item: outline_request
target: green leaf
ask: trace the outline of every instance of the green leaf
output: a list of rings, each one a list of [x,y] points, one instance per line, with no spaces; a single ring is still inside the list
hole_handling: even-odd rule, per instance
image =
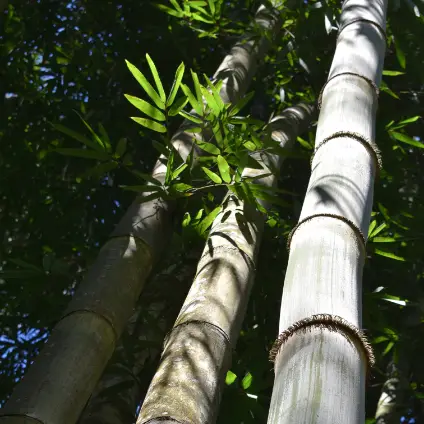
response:
[[[175,0],[170,0],[171,4],[174,6],[177,11],[183,12],[182,8],[181,7],[177,1]]]
[[[198,102],[202,103],[203,101],[201,89],[201,87],[197,74],[192,70],[190,70],[192,77],[194,85],[196,95],[197,99]]]
[[[400,43],[397,37],[395,37],[394,42],[395,43],[396,55],[401,68],[405,69],[406,67],[406,60],[405,55],[400,45]]]
[[[105,128],[104,127],[101,123],[98,124],[99,128],[99,131],[101,135],[101,139],[105,147],[107,152],[111,152],[112,150],[112,149],[109,136],[108,135]]]
[[[121,157],[125,154],[127,145],[127,139],[125,138],[121,138],[118,142],[115,152],[116,156]]]
[[[206,88],[202,87],[201,86],[201,91],[206,100],[207,104],[212,111],[215,116],[218,117],[220,114],[220,109],[217,104],[214,97],[213,96]]]
[[[225,158],[218,154],[217,158],[217,162],[219,171],[222,178],[224,182],[229,183],[231,182],[230,169],[228,163],[225,159]]]
[[[51,123],[52,126],[57,130],[67,135],[84,144],[88,147],[95,150],[102,152],[104,151],[104,148],[96,143],[93,142],[83,135],[76,132],[60,124],[55,124]]]
[[[215,15],[216,7],[215,9],[215,4],[214,0],[208,0],[209,9],[210,9],[212,15]]]
[[[126,60],[126,63],[129,69],[132,74],[148,95],[153,101],[159,109],[164,110],[165,108],[165,104],[143,74],[132,64]]]
[[[389,353],[392,348],[393,348],[394,344],[394,343],[392,340],[391,343],[390,341],[382,354],[384,356],[388,353]]]
[[[214,155],[219,155],[220,153],[220,149],[213,144],[212,143],[204,142],[200,142],[196,144],[203,150]]]
[[[211,91],[217,105],[221,113],[225,109],[225,105],[221,97],[220,92],[221,89],[224,81],[220,80],[214,85],[209,79],[205,73],[204,76],[206,82],[208,86]]]
[[[180,115],[189,120],[198,124],[203,124],[203,120],[197,116],[194,115],[190,113],[186,112],[182,110],[179,113]]]
[[[242,384],[243,389],[247,390],[251,385],[252,383],[253,377],[249,371],[244,377],[241,384]]]
[[[79,117],[86,127],[90,132],[97,143],[103,150],[107,150],[107,148],[103,142],[100,138],[94,131],[91,127],[82,117],[79,113],[78,111],[74,110],[74,111]]]
[[[383,75],[386,76],[395,76],[404,75],[405,73],[400,71],[384,70],[383,71]]]
[[[167,100],[166,101],[166,107],[170,107],[173,103],[176,95],[180,86],[185,70],[185,66],[184,63],[181,63],[177,69],[175,75],[175,76],[171,90]]]
[[[370,233],[369,234],[369,238],[373,238],[374,237],[378,234],[385,228],[386,228],[387,224],[386,223],[382,223],[374,230]]]
[[[185,95],[187,96],[190,103],[193,109],[195,110],[198,115],[202,116],[203,114],[203,106],[202,102],[197,101],[193,94],[187,85],[180,83],[181,87]]]
[[[373,339],[372,343],[375,344],[377,344],[388,340],[390,339],[386,336],[380,336]]]
[[[136,117],[132,117],[130,118],[139,124],[154,131],[162,133],[166,133],[166,127],[154,121],[143,118]]]
[[[188,164],[184,163],[178,167],[173,173],[172,176],[172,180],[175,180],[188,166]]]
[[[159,9],[163,11],[172,16],[179,18],[183,17],[183,13],[170,8],[162,4],[156,4],[155,6]]]
[[[153,185],[138,185],[130,186],[126,185],[122,185],[119,187],[126,191],[145,192],[156,192],[161,191],[163,190],[161,186]]]
[[[384,251],[379,249],[375,249],[375,253],[382,256],[392,259],[400,261],[405,261],[405,258],[398,256],[391,252]]]
[[[84,177],[93,176],[100,178],[101,177],[108,172],[118,167],[118,163],[114,161],[111,161],[109,162],[102,163],[90,169],[84,173]]]
[[[230,109],[229,116],[231,117],[235,115],[241,110],[244,108],[247,103],[251,100],[255,93],[253,92],[251,92],[247,94],[241,99]]]
[[[65,155],[77,157],[84,158],[100,160],[104,161],[109,159],[109,157],[106,152],[100,152],[92,150],[83,149],[65,148],[57,148],[52,151]]]
[[[215,183],[220,184],[222,183],[222,179],[215,173],[204,167],[202,167],[202,169],[205,173],[210,179],[212,181]]]
[[[418,115],[419,116],[415,116],[401,121],[397,124],[395,125],[407,124],[415,122],[422,117]]]
[[[185,192],[193,188],[191,185],[184,183],[182,183],[172,184],[171,188],[174,189],[179,192]]]
[[[169,185],[171,181],[172,177],[173,167],[175,154],[174,156],[174,150],[171,150],[169,154],[167,162],[167,166],[165,180],[165,185]]]
[[[231,370],[227,371],[226,379],[225,381],[226,385],[230,385],[234,383],[234,382],[237,378],[237,375],[232,372],[233,371],[229,371]]]
[[[202,234],[207,231],[209,227],[210,227],[217,216],[220,212],[222,208],[222,206],[220,205],[214,209],[204,218],[199,226],[199,230],[201,234]]]
[[[388,243],[397,242],[397,240],[395,238],[391,237],[374,237],[372,240],[373,243]]]
[[[154,119],[160,121],[164,121],[167,119],[166,118],[162,111],[161,111],[142,99],[126,94],[124,95],[126,99],[134,106],[142,112]]]
[[[146,58],[152,74],[157,88],[158,90],[159,96],[162,102],[165,103],[166,99],[166,97],[161,80],[160,79],[157,69],[154,63],[149,54],[146,53]]]
[[[210,24],[214,24],[214,21],[209,19],[207,19],[203,17],[198,13],[193,13],[192,16],[192,18],[198,21]]]
[[[173,102],[172,106],[169,111],[169,115],[172,116],[179,114],[189,101],[187,97],[181,97],[174,102]]]
[[[399,141],[403,142],[403,143],[411,145],[415,147],[424,148],[424,143],[422,143],[408,136],[408,135],[393,131],[388,132],[396,139]]]

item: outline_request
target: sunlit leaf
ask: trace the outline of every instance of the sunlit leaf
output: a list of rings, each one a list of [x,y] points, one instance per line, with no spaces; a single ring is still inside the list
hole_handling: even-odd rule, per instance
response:
[[[164,133],[167,131],[165,126],[162,125],[154,121],[148,119],[136,117],[131,117],[132,121],[133,120],[139,124],[147,128],[157,132]]]
[[[393,131],[390,131],[390,133],[394,138],[403,143],[411,145],[415,147],[424,148],[424,143],[422,143],[405,134]]]
[[[212,143],[204,142],[200,142],[196,144],[203,150],[214,155],[219,155],[220,153],[220,149],[213,144]]]
[[[243,389],[247,390],[251,385],[252,383],[253,377],[249,371],[244,377],[242,381],[242,385]]]
[[[225,158],[220,155],[217,156],[217,161],[218,167],[222,180],[226,183],[230,183],[231,181],[230,168],[227,161],[226,162]]]
[[[215,219],[220,212],[222,208],[222,206],[220,205],[212,210],[202,221],[199,226],[199,229],[200,233],[204,233],[212,224]]]
[[[158,108],[164,111],[165,107],[165,103],[161,99],[159,95],[148,81],[144,75],[132,64],[126,60],[126,63],[130,71],[135,78]]]
[[[166,97],[161,80],[160,79],[157,69],[154,63],[149,54],[146,53],[146,58],[151,71],[153,77],[157,88],[158,90],[159,96],[162,102],[166,102]]]
[[[231,370],[227,371],[226,379],[225,381],[226,385],[230,385],[234,383],[234,382],[237,378],[237,375],[232,372],[233,371],[229,371]]]
[[[204,167],[202,167],[202,169],[205,173],[210,179],[212,181],[215,183],[220,184],[222,183],[222,179],[215,173]]]
[[[395,76],[404,75],[405,73],[405,72],[389,70],[383,70],[383,76]]]
[[[398,256],[391,252],[384,251],[379,249],[375,249],[375,253],[382,256],[392,259],[400,261],[405,261],[405,258]]]
[[[161,121],[165,121],[166,119],[165,115],[158,109],[147,102],[139,98],[127,94],[123,95],[126,97],[128,101],[138,109],[150,117],[156,120]]]
[[[185,68],[185,67],[184,63],[181,63],[177,69],[175,75],[175,76],[171,90],[167,100],[166,101],[166,107],[170,107],[173,103],[176,95],[180,86],[184,74]],[[177,112],[173,114],[175,115],[179,112]]]
[[[180,113],[187,104],[189,100],[187,97],[181,97],[174,102],[173,102],[172,106],[169,111],[169,115],[172,116],[174,116]]]
[[[198,115],[203,115],[203,106],[202,102],[197,101],[193,94],[187,85],[180,83],[181,87],[184,93],[188,98],[191,105]]]

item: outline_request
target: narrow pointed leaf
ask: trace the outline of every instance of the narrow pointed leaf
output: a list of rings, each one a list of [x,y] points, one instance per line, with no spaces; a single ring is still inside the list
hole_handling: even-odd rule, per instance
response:
[[[214,115],[218,117],[220,114],[220,109],[217,104],[213,96],[206,88],[202,87],[201,88],[201,92],[205,98],[207,103],[207,104],[212,111]]]
[[[178,113],[181,115],[185,118],[189,120],[198,124],[202,124],[203,122],[203,120],[197,116],[194,115],[190,113],[186,112],[182,110]]]
[[[217,161],[218,167],[221,177],[222,178],[224,182],[229,183],[231,182],[230,169],[228,163],[225,159],[225,158],[220,155],[217,156]]]
[[[202,169],[205,173],[210,179],[212,181],[215,183],[220,184],[222,183],[222,179],[215,173],[204,167],[202,167]]]
[[[198,102],[202,103],[203,99],[202,96],[201,87],[197,74],[192,70],[190,70],[192,77],[195,91]]]
[[[101,139],[105,147],[107,152],[111,152],[112,151],[112,147],[110,141],[110,139],[105,128],[104,127],[100,122],[99,124],[99,131],[101,135]]]
[[[188,99],[187,97],[181,97],[174,102],[173,102],[172,106],[169,111],[169,115],[171,116],[174,116],[180,113],[187,104],[189,100]]]
[[[405,258],[398,256],[391,252],[384,251],[379,249],[375,249],[375,253],[382,256],[392,259],[400,261],[405,261]]]
[[[187,85],[181,83],[181,87],[184,93],[188,98],[191,105],[198,115],[203,115],[203,106],[202,102],[197,101],[193,94]]]
[[[420,141],[415,140],[411,137],[408,136],[408,135],[393,131],[390,131],[390,133],[393,137],[399,141],[403,142],[403,143],[411,145],[415,147],[424,148],[424,143],[418,142]]]
[[[220,149],[213,144],[211,143],[205,142],[201,142],[203,143],[197,143],[198,146],[203,150],[214,155],[219,155],[220,153]]]
[[[217,216],[220,212],[222,208],[222,206],[220,205],[214,209],[204,218],[199,226],[199,229],[200,233],[204,233],[210,227]]]
[[[99,146],[98,144],[93,142],[83,135],[76,132],[60,124],[55,124],[51,123],[52,126],[57,130],[67,135],[84,144],[88,147],[95,150],[100,151],[104,151],[103,147]]]
[[[164,133],[168,130],[162,125],[154,121],[143,118],[135,117],[131,117],[132,120],[145,127],[157,132]]]
[[[185,163],[181,165],[173,172],[172,176],[172,180],[176,179],[188,166],[189,165]]]
[[[124,95],[126,99],[134,106],[142,112],[146,114],[148,116],[156,120],[160,121],[164,121],[167,119],[166,118],[162,111],[161,111],[152,105],[145,101],[139,98],[126,94]]]
[[[88,130],[89,130],[97,144],[105,150],[107,150],[106,146],[100,138],[91,127],[82,117],[78,112],[74,110],[76,114],[77,114]]]
[[[212,15],[215,15],[216,7],[215,9],[215,4],[214,0],[208,0],[209,8],[211,12]]]
[[[236,115],[239,111],[243,109],[246,104],[251,100],[255,93],[253,92],[249,92],[251,93],[246,94],[243,98],[238,101],[236,105],[233,106],[230,110],[229,115],[230,117]]]
[[[157,69],[154,63],[149,54],[146,53],[146,58],[151,71],[153,77],[157,88],[158,90],[159,96],[162,102],[166,102],[166,97],[161,80],[160,79]]]
[[[185,68],[185,67],[184,63],[181,63],[177,69],[175,75],[175,76],[171,90],[167,100],[166,101],[166,107],[170,107],[173,103],[176,95],[180,86],[184,74]]]
[[[166,6],[162,4],[157,4],[156,7],[161,10],[172,16],[179,18],[183,17],[183,12],[180,12]]]
[[[126,151],[127,142],[127,138],[123,138],[119,140],[116,148],[115,153],[118,157],[122,157]]]
[[[105,160],[109,159],[109,156],[105,153],[107,152],[100,152],[92,150],[83,149],[65,148],[57,148],[52,151],[65,155],[83,158],[93,159],[100,160]]]
[[[130,71],[134,77],[142,87],[159,109],[164,110],[165,106],[164,102],[161,99],[158,94],[151,85],[143,74],[132,64],[126,60],[126,63]]]

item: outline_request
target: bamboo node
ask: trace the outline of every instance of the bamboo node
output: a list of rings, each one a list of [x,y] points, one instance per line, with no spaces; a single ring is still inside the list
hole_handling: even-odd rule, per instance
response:
[[[165,336],[163,345],[165,347],[171,335],[175,330],[185,326],[192,325],[198,326],[201,327],[210,327],[217,331],[222,337],[229,346],[231,346],[231,343],[230,338],[227,333],[218,326],[214,324],[207,321],[199,320],[190,320],[178,324],[173,327]]]
[[[310,161],[311,165],[314,158],[319,148],[329,141],[336,138],[340,138],[344,137],[353,139],[357,141],[362,144],[365,148],[372,156],[378,172],[382,170],[382,160],[380,151],[377,146],[376,143],[368,139],[361,134],[348,131],[338,131],[323,139],[323,140],[315,149],[311,157]]]
[[[326,81],[321,90],[319,95],[317,104],[319,110],[321,109],[323,93],[329,82],[338,77],[346,75],[353,76],[357,77],[367,82],[372,88],[377,98],[378,98],[379,94],[379,89],[375,82],[368,78],[368,77],[352,72],[342,72],[331,77]]]
[[[296,322],[280,333],[278,337],[275,341],[270,351],[269,360],[274,363],[278,354],[283,346],[287,341],[291,337],[297,332],[301,332],[305,333],[312,330],[312,328],[325,329],[343,335],[349,343],[359,345],[367,361],[367,375],[369,375],[371,369],[375,363],[375,358],[372,347],[363,331],[340,316],[329,314],[316,314]]]
[[[339,37],[342,31],[348,26],[355,23],[359,22],[363,22],[368,23],[376,27],[383,37],[385,44],[387,39],[385,29],[378,23],[372,20],[363,18],[357,18],[346,23],[339,28],[337,37]]]
[[[287,248],[290,252],[290,247],[293,236],[296,230],[303,224],[315,218],[320,217],[327,217],[337,219],[342,221],[346,223],[351,228],[361,241],[365,250],[366,243],[366,239],[363,233],[359,227],[352,221],[345,217],[341,215],[332,214],[328,213],[317,214],[311,215],[299,221],[297,225],[293,228],[289,234],[287,242]]]

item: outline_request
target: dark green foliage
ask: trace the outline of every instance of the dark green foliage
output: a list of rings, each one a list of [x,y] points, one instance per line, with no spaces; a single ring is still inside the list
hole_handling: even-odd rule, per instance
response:
[[[251,1],[172,1],[161,4],[142,1],[106,1],[82,0],[71,2],[30,2],[19,0],[7,4],[1,16],[0,95],[2,102],[0,118],[0,230],[1,234],[0,317],[0,399],[3,403],[41,347],[53,324],[60,316],[85,271],[136,193],[143,192],[180,199],[173,242],[166,264],[193,246],[201,246],[228,187],[245,200],[274,199],[261,252],[255,288],[227,381],[219,423],[265,423],[274,375],[267,354],[277,335],[279,303],[287,260],[286,240],[299,215],[310,172],[309,159],[314,140],[314,132],[304,135],[282,171],[279,188],[289,192],[259,191],[254,181],[243,181],[240,174],[245,166],[255,166],[250,154],[261,149],[278,149],[260,138],[264,117],[300,100],[315,101],[324,82],[334,48],[340,4],[339,0],[296,2],[282,8],[282,30],[275,45],[260,68],[253,84],[255,92],[228,109],[217,96],[218,86],[208,80],[238,35],[244,32],[259,3]],[[423,315],[424,309],[423,275],[424,239],[423,148],[424,24],[422,2],[399,1],[389,4],[388,45],[380,96],[376,140],[383,156],[383,168],[377,181],[364,278],[364,326],[374,344],[378,361],[367,389],[367,416],[371,422],[389,361],[407,361],[409,383],[402,414],[424,420]],[[192,122],[192,135],[209,128],[216,142],[211,138],[197,145],[204,154],[198,159],[194,149],[185,162],[170,146],[170,138],[185,117]],[[148,176],[159,153],[163,154],[168,167],[165,185]],[[153,361],[145,373],[149,377],[154,370]],[[200,167],[192,167],[195,155]]]

